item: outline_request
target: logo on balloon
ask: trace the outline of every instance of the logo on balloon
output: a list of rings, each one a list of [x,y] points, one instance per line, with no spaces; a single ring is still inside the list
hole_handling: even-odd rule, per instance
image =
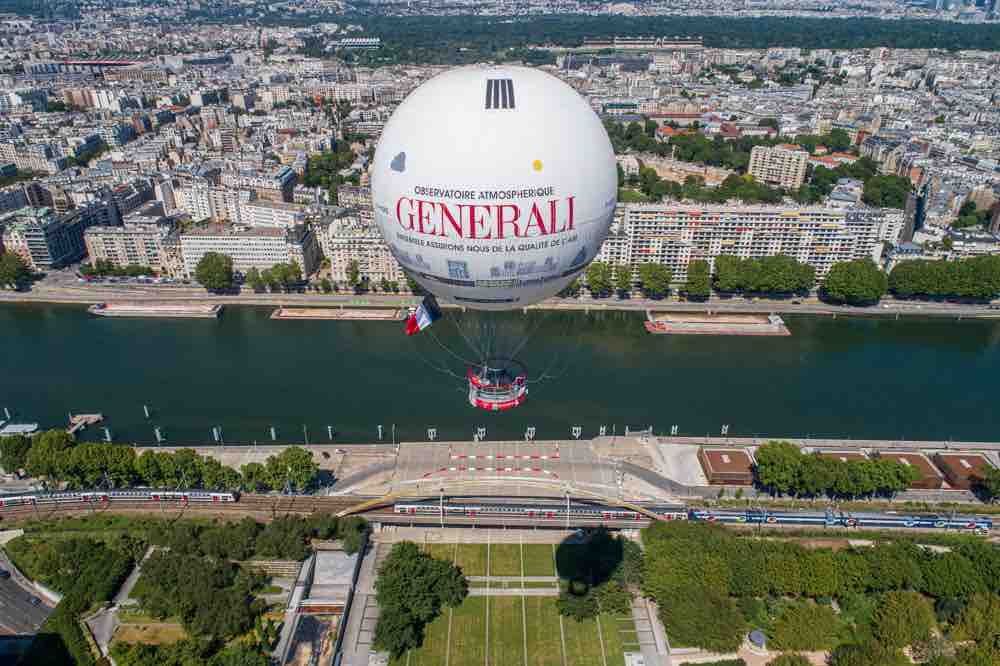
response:
[[[406,166],[406,152],[399,152],[393,159],[390,164],[390,168],[394,171],[400,173],[404,173]]]

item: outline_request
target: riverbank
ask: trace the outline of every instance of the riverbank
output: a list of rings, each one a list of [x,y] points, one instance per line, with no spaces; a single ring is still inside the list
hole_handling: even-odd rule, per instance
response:
[[[586,296],[577,298],[552,298],[525,309],[590,312],[664,310],[699,313],[800,314],[837,317],[848,316],[900,318],[906,316],[991,319],[1000,319],[1000,305],[902,301],[887,298],[877,305],[863,307],[825,303],[817,299],[774,299],[712,296],[708,301],[691,302],[670,298],[657,300],[642,298],[595,298]],[[48,285],[43,282],[26,292],[0,291],[0,303],[73,304],[91,304],[112,301],[119,303],[178,303],[209,307],[219,305],[312,306],[366,308],[406,308],[418,305],[422,298],[418,296],[397,294],[334,294],[296,293],[266,294],[262,293],[210,294],[199,287],[154,285]],[[444,308],[456,307],[442,302]]]

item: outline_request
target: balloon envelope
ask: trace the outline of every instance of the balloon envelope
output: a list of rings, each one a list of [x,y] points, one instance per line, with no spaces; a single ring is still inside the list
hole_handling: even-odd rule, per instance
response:
[[[601,121],[579,93],[549,74],[532,68],[472,66],[450,70],[426,82],[406,98],[385,126],[375,154],[371,180],[376,222],[397,260],[420,285],[443,300],[477,309],[502,310],[527,306],[554,295],[576,278],[599,251],[613,216],[617,194],[617,173],[614,152]]]

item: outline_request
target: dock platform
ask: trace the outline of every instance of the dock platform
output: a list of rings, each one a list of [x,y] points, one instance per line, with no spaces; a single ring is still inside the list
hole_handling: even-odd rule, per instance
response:
[[[648,333],[655,334],[682,335],[725,335],[748,336],[789,336],[791,333],[780,316],[776,314],[763,315],[727,313],[661,312],[647,311],[647,320],[643,323]]]
[[[103,421],[103,414],[78,414],[76,415],[70,414],[70,425],[67,429],[68,434],[74,434],[90,425],[94,425]]]
[[[167,303],[98,303],[89,307],[88,311],[91,315],[106,317],[173,318],[218,318],[222,311],[223,305]]]
[[[277,320],[344,320],[367,321],[402,321],[406,315],[406,311],[398,308],[367,308],[363,309],[357,308],[280,307],[275,309],[270,318]]]

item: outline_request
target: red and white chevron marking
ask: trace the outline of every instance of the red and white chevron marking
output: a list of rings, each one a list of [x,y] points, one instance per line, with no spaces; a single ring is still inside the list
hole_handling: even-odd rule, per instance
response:
[[[451,466],[449,467],[442,467],[436,470],[427,472],[422,475],[422,478],[426,478],[436,474],[444,474],[450,472],[485,472],[497,474],[513,474],[520,473],[537,474],[553,478],[560,478],[557,473],[538,467],[500,467],[486,466],[482,467],[474,466]]]

